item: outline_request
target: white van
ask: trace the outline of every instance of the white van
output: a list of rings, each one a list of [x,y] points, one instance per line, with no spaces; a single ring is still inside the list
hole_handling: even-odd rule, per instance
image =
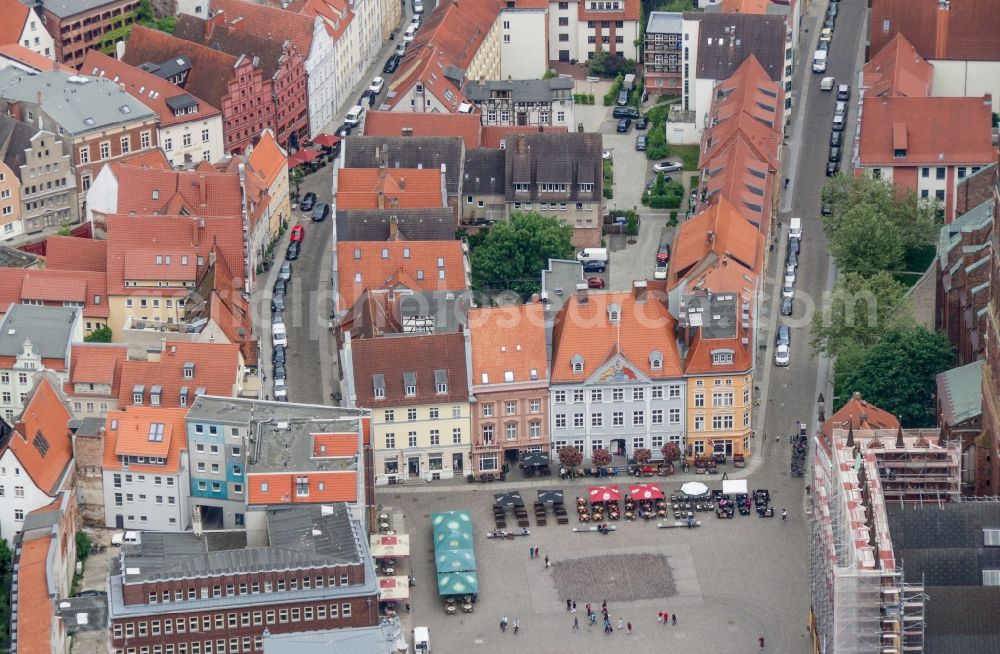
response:
[[[111,541],[112,545],[118,547],[125,545],[135,545],[139,544],[141,538],[139,532],[133,531],[128,531],[124,532],[119,532],[113,535]]]
[[[801,222],[801,218],[794,217],[790,219],[789,227],[788,238],[801,238],[802,234]]]
[[[274,347],[279,345],[287,347],[287,334],[285,326],[283,323],[272,323],[272,342]]]
[[[344,120],[345,124],[352,126],[357,125],[361,122],[361,119],[365,109],[359,105],[354,105],[347,113]]]
[[[578,261],[582,263],[595,262],[599,262],[608,263],[608,253],[606,248],[585,248],[577,253],[576,257]]]
[[[428,627],[422,626],[414,627],[413,633],[414,645],[414,651],[418,654],[429,654],[431,650],[429,639],[429,631]]]
[[[827,59],[828,51],[822,50],[815,51],[812,67],[813,72],[821,73],[826,71],[827,65]]]
[[[404,34],[404,42],[409,43],[413,41],[417,29],[417,25],[411,24],[406,30]]]

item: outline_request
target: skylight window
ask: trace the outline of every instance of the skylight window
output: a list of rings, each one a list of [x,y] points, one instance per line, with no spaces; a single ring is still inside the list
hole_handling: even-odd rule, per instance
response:
[[[151,442],[163,442],[164,430],[165,425],[162,423],[151,423],[149,427],[148,436],[148,440]]]

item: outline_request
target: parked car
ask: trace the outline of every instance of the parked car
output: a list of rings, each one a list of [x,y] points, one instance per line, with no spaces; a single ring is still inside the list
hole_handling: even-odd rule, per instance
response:
[[[817,51],[829,52],[831,43],[830,41],[820,40],[817,47]]]
[[[418,2],[416,2],[413,6],[413,12],[416,14],[422,14],[424,10],[424,7],[422,3]]]
[[[279,295],[274,295],[271,300],[270,305],[273,313],[278,312],[283,312],[285,308],[285,297],[283,293]]]
[[[400,43],[397,47],[395,51],[395,56],[401,58],[402,58],[405,53],[406,47],[406,43]]]
[[[845,116],[834,116],[833,118],[832,127],[833,131],[843,132],[845,128]]]
[[[291,261],[296,260],[300,253],[300,246],[298,241],[290,243],[290,244],[286,251],[286,260]]]
[[[330,205],[325,203],[321,203],[316,205],[312,214],[311,219],[315,222],[323,222],[331,213]]]
[[[786,345],[790,345],[790,326],[783,324],[778,326],[775,339],[775,346]]]
[[[288,281],[290,280],[292,271],[292,265],[289,261],[284,261],[279,269],[278,278]]]
[[[374,107],[376,100],[377,94],[368,89],[366,89],[362,94],[358,100],[358,104],[363,107],[368,106],[366,107],[370,108]]]
[[[641,116],[636,119],[635,125],[635,129],[640,130],[645,130],[648,126],[648,120],[645,116]]]
[[[301,241],[304,237],[304,226],[296,224],[292,227],[291,231],[290,240],[293,242]]]
[[[788,345],[781,345],[776,348],[775,353],[775,365],[779,367],[787,367],[790,362],[790,351]]]
[[[835,85],[835,77],[830,76],[822,78],[820,86],[820,91],[832,91]]]
[[[824,41],[828,42],[832,41],[833,35],[833,30],[827,28],[821,29],[820,42]]]
[[[583,264],[583,272],[588,273],[602,273],[606,271],[607,267],[606,262],[602,261],[591,261]]]
[[[835,107],[834,116],[846,116],[847,112],[847,103],[843,101],[837,101]]]
[[[273,289],[273,294],[285,294],[287,290],[287,281],[279,276],[279,277],[275,282]]]
[[[828,28],[834,30],[835,28],[836,20],[835,16],[827,15],[826,19],[824,23],[824,28]]]
[[[783,283],[781,291],[783,297],[794,297],[794,279],[790,279],[786,276]]]
[[[838,14],[838,3],[829,3],[827,10],[827,15],[835,18]]]
[[[794,299],[790,297],[784,297],[781,301],[781,305],[780,309],[781,315],[786,316],[791,316],[793,313],[793,309]]]
[[[662,173],[678,171],[683,170],[683,164],[679,162],[665,161],[655,163],[652,169],[656,172],[664,172]]]
[[[842,145],[843,133],[836,131],[832,131],[829,145],[832,146],[841,147]]]
[[[604,289],[606,285],[605,280],[601,277],[593,276],[588,278],[587,282],[588,284],[588,288],[595,289]]]
[[[831,177],[835,175],[839,172],[839,162],[828,162],[826,169],[826,176]]]
[[[111,544],[114,546],[119,547],[123,545],[130,545],[139,544],[141,536],[140,536],[139,532],[133,531],[127,531],[123,532],[119,532],[114,534],[111,539]]]
[[[287,374],[286,369],[284,364],[275,364],[273,370],[273,377],[274,385],[277,386],[279,382],[281,382],[283,386],[287,378]]]
[[[614,107],[612,114],[613,118],[618,119],[626,118],[634,120],[640,118],[641,114],[638,110],[632,107]]]
[[[375,77],[369,85],[369,89],[376,94],[380,93],[384,85],[384,79],[381,77]]]
[[[832,205],[825,203],[821,207],[821,215],[826,216],[831,215],[832,211]]]
[[[837,147],[830,147],[829,152],[828,160],[834,162],[839,162],[842,156],[841,152],[841,148]]]
[[[645,151],[647,147],[647,137],[644,135],[637,135],[635,142],[635,147],[636,151]]]
[[[602,159],[605,160],[612,160],[613,158],[613,152],[610,150],[604,150],[602,153]]]
[[[386,63],[383,68],[383,73],[387,74],[391,74],[395,72],[398,68],[400,61],[400,57],[395,55],[388,59]]]
[[[669,243],[664,242],[659,245],[657,252],[656,257],[657,262],[665,262],[669,261],[670,255],[670,247]]]
[[[625,106],[628,104],[629,96],[629,91],[626,89],[621,89],[618,95],[617,102],[617,106]]]
[[[788,240],[788,251],[790,257],[793,253],[797,256],[799,254],[801,245],[801,237],[790,237]]]
[[[309,192],[304,195],[300,204],[300,209],[305,213],[311,212],[316,202],[317,198],[316,194],[312,192]]]
[[[284,324],[272,324],[272,344],[274,348],[281,347],[283,348],[288,346],[287,333]]]
[[[624,118],[619,120],[617,124],[616,131],[620,133],[627,133],[631,126],[631,120],[627,118]]]
[[[668,266],[667,262],[658,262],[655,268],[653,277],[658,280],[662,280],[667,278],[668,270]]]
[[[790,266],[793,270],[796,269],[799,263],[799,251],[797,246],[794,250],[790,249],[786,261],[786,267]]]
[[[851,91],[850,85],[842,84],[838,86],[837,95],[837,100],[843,101],[847,101],[850,97]]]
[[[275,345],[272,352],[272,364],[274,365],[279,364],[284,365],[286,360],[286,349],[284,345]]]

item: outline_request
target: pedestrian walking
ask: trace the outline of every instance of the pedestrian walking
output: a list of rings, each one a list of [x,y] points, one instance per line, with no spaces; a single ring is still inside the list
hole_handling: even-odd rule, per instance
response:
[[[673,627],[674,626],[676,626],[677,622],[676,614],[673,614],[671,617]]]
[[[663,612],[663,623],[665,627],[668,623],[669,617],[669,613],[667,612]]]
[[[566,609],[567,611],[571,611],[572,605],[572,601],[569,599],[567,599],[566,602]]]
[[[505,632],[508,622],[507,616],[503,616],[500,621],[500,627],[502,632]]]
[[[657,615],[657,621],[660,622],[664,622],[665,620],[663,611],[659,611]]]
[[[406,603],[405,604],[405,609],[408,614],[411,612],[411,607],[409,602],[408,602]]]
[[[550,561],[548,555],[546,555],[544,560],[545,562],[545,568],[547,569],[551,567]]]
[[[529,547],[529,558],[533,559],[534,557],[534,549],[533,547]]]
[[[575,600],[572,603],[572,607],[571,611],[572,613],[576,613],[577,611],[577,604]]]
[[[596,622],[596,617],[597,619],[596,613],[591,613],[590,616],[590,625],[592,626],[597,623]]]
[[[631,634],[632,632],[632,627],[631,622],[628,622],[627,625],[626,624],[628,634]]]
[[[517,635],[519,630],[519,621],[516,617],[513,622],[513,626],[514,634]]]
[[[607,610],[607,602],[608,601],[604,600],[602,602],[602,611],[606,612]]]
[[[579,630],[579,624],[578,617],[574,616],[573,621],[572,629],[575,630]]]
[[[780,441],[780,435],[776,435],[776,443],[779,443]]]
[[[787,511],[788,510],[784,509],[782,511],[782,521],[785,522],[787,521]]]
[[[623,618],[620,617],[618,621],[618,628],[619,630],[623,630],[624,629],[624,625]]]
[[[764,649],[765,645],[765,637],[762,635],[758,637],[760,648],[760,649]]]
[[[592,613],[592,608],[590,603],[587,603],[586,606],[587,615],[590,616],[593,612]]]

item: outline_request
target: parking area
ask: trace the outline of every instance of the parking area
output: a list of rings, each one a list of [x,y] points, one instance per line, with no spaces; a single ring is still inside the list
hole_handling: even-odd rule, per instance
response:
[[[626,647],[636,653],[679,651],[695,654],[758,650],[757,637],[764,634],[769,652],[801,653],[808,650],[806,620],[809,587],[801,582],[805,571],[806,533],[797,510],[791,522],[740,515],[730,520],[718,520],[712,512],[695,514],[705,523],[697,529],[657,529],[654,522],[614,522],[618,530],[607,535],[571,532],[582,524],[575,518],[574,497],[586,495],[586,482],[550,479],[544,487],[564,489],[571,523],[557,526],[551,516],[546,527],[531,522],[531,536],[504,540],[485,538],[492,526],[493,493],[504,490],[501,485],[439,491],[428,489],[380,492],[380,501],[405,512],[411,546],[411,564],[417,587],[412,588],[410,624],[430,626],[434,648],[446,652],[472,651],[605,652],[611,647]],[[474,521],[479,594],[474,613],[447,616],[437,592],[434,573],[430,512],[469,509]],[[584,605],[589,602],[598,610],[606,598],[615,628],[619,618],[632,624],[634,632],[604,636],[600,620],[593,629],[586,626]],[[499,630],[499,620],[504,615],[520,624],[519,635]],[[566,598],[577,601],[580,630],[573,630],[573,615],[566,610]],[[656,619],[661,610],[678,616],[678,626],[665,626]],[[771,487],[776,507],[792,500],[783,488]],[[591,587],[590,596],[568,596],[569,588]],[[519,489],[527,504],[535,500],[535,488]],[[529,547],[539,547],[540,559],[530,558]],[[676,492],[670,479],[660,485]],[[545,569],[544,556],[549,557],[554,567]],[[627,485],[628,478],[615,481]]]

